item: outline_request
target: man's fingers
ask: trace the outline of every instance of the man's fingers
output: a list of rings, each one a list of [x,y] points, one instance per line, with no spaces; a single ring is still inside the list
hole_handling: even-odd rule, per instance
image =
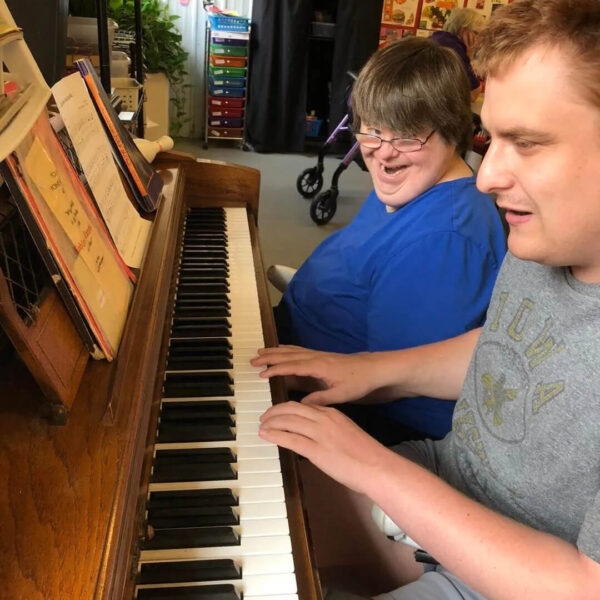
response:
[[[302,403],[313,406],[326,406],[335,403],[335,399],[334,395],[333,390],[320,390],[311,393],[302,398]]]
[[[297,375],[303,377],[311,377],[320,378],[320,374],[315,369],[311,361],[301,360],[294,360],[292,361],[287,361],[280,364],[276,364],[268,367],[259,373],[260,377],[267,378],[275,376]]]
[[[280,403],[269,407],[260,417],[261,424],[266,423],[269,419],[278,417],[295,416],[314,421],[318,419],[318,407],[305,406],[298,402],[288,401],[289,402]]]
[[[298,454],[308,458],[314,450],[317,444],[312,440],[300,434],[263,427],[259,428],[259,436],[265,440],[292,451]]]
[[[284,346],[259,349],[258,351],[258,356],[249,361],[255,366],[259,366],[271,364],[277,364],[291,360],[307,360],[313,358],[318,352],[313,350],[309,350],[298,346]]]

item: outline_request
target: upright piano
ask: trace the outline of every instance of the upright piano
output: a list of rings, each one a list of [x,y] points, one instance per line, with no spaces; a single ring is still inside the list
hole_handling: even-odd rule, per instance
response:
[[[295,457],[262,441],[257,437],[258,417],[268,404],[285,398],[281,383],[261,381],[248,361],[258,346],[276,342],[257,233],[259,172],[253,169],[171,153],[161,155],[155,165],[166,183],[117,357],[113,362],[89,360],[64,426],[51,424],[40,412],[42,393],[25,366],[15,358],[0,366],[0,597],[12,600],[124,600],[191,599],[320,600],[322,594],[312,562],[309,536],[304,519]]]

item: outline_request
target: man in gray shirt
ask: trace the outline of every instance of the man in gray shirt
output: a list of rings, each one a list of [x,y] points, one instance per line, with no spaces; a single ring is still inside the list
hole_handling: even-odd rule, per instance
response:
[[[354,492],[354,498],[367,497],[442,565],[411,583],[377,597],[382,599],[598,600],[600,591],[600,3],[596,0],[521,0],[496,10],[482,37],[479,62],[487,76],[482,118],[492,141],[478,175],[478,188],[496,196],[509,224],[508,253],[497,280],[484,328],[443,342],[395,352],[340,356],[291,347],[261,351],[255,365],[272,365],[262,374],[312,376],[325,388],[309,394],[302,403],[285,403],[268,410],[262,418],[261,437],[306,456],[315,466]],[[323,406],[367,397],[376,400],[402,396],[425,395],[449,399],[458,397],[451,434],[439,442],[416,442],[389,449],[378,444],[334,409]],[[335,510],[342,516],[346,510],[339,500]]]

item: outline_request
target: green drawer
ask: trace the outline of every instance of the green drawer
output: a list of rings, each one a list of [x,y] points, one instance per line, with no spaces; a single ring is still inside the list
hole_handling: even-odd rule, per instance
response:
[[[246,68],[242,67],[220,67],[212,65],[210,67],[210,74],[214,77],[246,77]]]
[[[216,55],[238,56],[242,57],[247,55],[247,46],[227,46],[223,45],[211,44],[210,47],[210,53]]]

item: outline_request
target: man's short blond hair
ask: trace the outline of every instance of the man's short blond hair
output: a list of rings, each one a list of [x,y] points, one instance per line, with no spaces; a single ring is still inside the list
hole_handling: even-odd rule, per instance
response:
[[[581,89],[585,98],[600,109],[600,0],[519,0],[509,5],[503,6],[494,12],[487,27],[483,30],[480,40],[478,55],[478,71],[486,76],[493,76],[503,69],[509,66],[525,53],[536,47],[553,48],[559,49],[572,65],[571,78]]]

